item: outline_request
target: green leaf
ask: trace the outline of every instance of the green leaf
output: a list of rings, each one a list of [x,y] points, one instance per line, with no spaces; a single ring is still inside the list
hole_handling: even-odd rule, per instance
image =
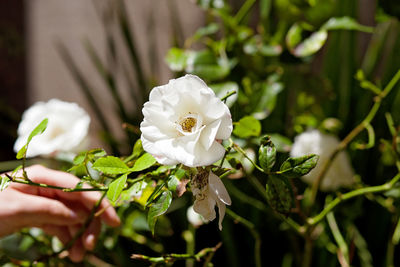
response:
[[[100,158],[94,162],[93,167],[95,170],[111,175],[122,174],[126,173],[131,172],[131,169],[119,158],[112,156],[108,156],[106,157]]]
[[[291,50],[292,50],[301,42],[302,38],[302,34],[303,30],[301,26],[297,23],[294,23],[290,28],[286,36],[286,44],[290,51]]]
[[[17,159],[21,159],[25,157],[24,156],[26,155],[27,148],[27,144],[25,144],[18,152],[16,156]]]
[[[111,202],[115,202],[119,197],[124,189],[127,178],[127,174],[123,174],[123,175],[116,179],[112,182],[109,184],[109,188],[107,192],[107,196],[108,198]]]
[[[165,60],[169,67],[172,71],[182,71],[185,69],[188,56],[185,50],[177,48],[174,47],[169,50],[166,56]]]
[[[267,200],[272,209],[282,214],[287,215],[289,214],[294,202],[294,199],[292,191],[286,178],[285,177],[277,178],[274,176],[269,176],[266,186],[266,194]]]
[[[196,40],[197,40],[203,37],[204,36],[213,34],[219,31],[219,25],[216,23],[210,23],[206,26],[201,28],[199,28],[193,36],[193,39]]]
[[[277,100],[278,95],[283,89],[283,84],[276,81],[277,77],[272,77],[266,82],[262,83],[261,88],[261,95],[257,95],[258,101],[252,115],[257,119],[260,120],[264,119],[270,115],[275,108]]]
[[[138,157],[144,152],[141,139],[138,139],[135,143],[133,149],[133,153],[132,151],[133,158],[137,158]]]
[[[233,131],[233,133],[237,136],[241,138],[247,138],[253,136],[259,136],[261,132],[261,125],[259,121],[253,117],[251,116],[245,116],[236,123],[235,122],[235,127]]]
[[[269,172],[272,168],[274,165],[276,161],[276,149],[269,136],[264,136],[261,141],[261,145],[259,149],[259,162],[264,171]]]
[[[148,153],[146,153],[140,157],[135,163],[134,166],[129,170],[132,171],[136,171],[136,172],[144,170],[152,166],[156,163],[156,159],[150,154]]]
[[[369,27],[364,25],[359,24],[356,20],[350,17],[345,16],[343,17],[334,17],[329,19],[321,28],[321,30],[327,30],[325,31],[332,30],[354,30],[371,33],[373,32],[373,27]]]
[[[8,177],[4,176],[0,176],[0,191],[2,191],[6,189],[10,183],[10,179]]]
[[[48,121],[48,119],[46,118],[43,120],[42,120],[30,134],[27,141],[27,144],[29,144],[33,137],[37,136],[38,135],[43,133],[47,127]]]
[[[299,57],[306,57],[312,55],[320,50],[324,44],[328,36],[327,31],[323,30],[318,31],[312,34],[295,48],[292,53],[296,56]]]
[[[175,175],[171,175],[168,180],[167,185],[168,189],[173,192],[175,192],[180,181],[179,180]]]
[[[32,138],[38,135],[43,133],[47,127],[48,121],[48,119],[46,118],[40,122],[34,129],[30,134],[25,145],[19,150],[16,157],[17,159],[21,159],[25,157],[29,143],[31,142]]]
[[[309,154],[311,155],[307,155],[299,157],[293,158],[289,158],[281,165],[280,170],[285,177],[290,178],[295,178],[300,177],[308,173],[309,172],[316,166],[319,156],[314,154]]]
[[[282,135],[274,133],[270,134],[268,134],[270,137],[275,146],[277,151],[280,152],[286,153],[290,151],[292,145],[292,141],[288,138]]]
[[[170,191],[164,191],[155,201],[150,207],[149,210],[147,220],[149,227],[150,228],[153,235],[154,235],[154,230],[157,218],[166,212],[171,204],[172,200],[172,192]]]

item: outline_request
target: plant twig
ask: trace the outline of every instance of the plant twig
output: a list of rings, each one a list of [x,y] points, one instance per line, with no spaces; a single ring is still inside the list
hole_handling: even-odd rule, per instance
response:
[[[7,173],[5,174],[12,182],[17,183],[24,184],[32,186],[36,186],[38,187],[55,189],[64,191],[65,192],[71,192],[90,191],[107,191],[108,189],[108,187],[90,188],[69,188],[56,186],[39,183],[32,182],[31,180],[26,180],[22,178],[18,177],[12,177],[8,174]]]
[[[176,254],[174,253],[170,254],[166,254],[162,256],[158,257],[154,257],[138,254],[132,254],[131,257],[133,259],[140,260],[152,263],[170,263],[174,262],[178,260],[194,259],[199,262],[202,258],[206,258],[209,254],[213,254],[214,253],[221,247],[222,243],[220,241],[215,247],[205,248],[200,251],[196,254]]]
[[[377,186],[366,187],[354,190],[337,197],[332,201],[328,204],[325,207],[319,214],[311,218],[307,219],[307,224],[310,225],[314,225],[318,223],[320,221],[334,208],[339,204],[344,201],[355,197],[369,193],[375,193],[387,191],[391,189],[392,189],[396,182],[400,180],[400,173],[393,178],[393,179],[386,183],[381,185]]]

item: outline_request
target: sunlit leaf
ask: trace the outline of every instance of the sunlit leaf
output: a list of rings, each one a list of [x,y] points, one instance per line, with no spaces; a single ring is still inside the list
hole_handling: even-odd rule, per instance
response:
[[[6,189],[10,183],[10,179],[8,177],[4,176],[0,176],[0,191],[2,191]]]
[[[111,202],[115,202],[119,197],[124,189],[127,178],[127,174],[124,174],[109,184],[109,188],[107,192],[107,196],[108,198]]]
[[[119,158],[112,156],[106,156],[108,157],[100,158],[93,163],[93,169],[102,172],[106,174],[112,175],[119,174],[123,174],[131,171],[129,167]]]
[[[48,121],[48,119],[46,118],[40,122],[34,129],[30,134],[25,145],[19,150],[16,157],[17,159],[21,159],[24,157],[25,157],[29,143],[31,142],[32,138],[43,133],[47,127]]]
[[[301,43],[293,50],[293,54],[298,57],[306,57],[311,55],[317,52],[321,49],[325,42],[328,36],[327,31],[323,30],[322,30],[315,32]]]
[[[301,42],[302,38],[302,34],[303,30],[299,24],[298,23],[294,23],[290,28],[286,36],[286,44],[289,49],[292,50]]]
[[[261,125],[259,121],[253,117],[251,116],[245,116],[236,123],[235,122],[235,127],[232,133],[239,137],[243,138],[247,138],[253,136],[259,136],[261,132]]]
[[[185,51],[185,50],[177,48],[174,47],[169,50],[166,56],[165,60],[169,67],[172,71],[182,71],[185,69],[188,56]]]
[[[356,20],[350,17],[344,16],[346,17],[334,17],[329,19],[321,28],[321,30],[327,30],[325,31],[332,30],[355,30],[365,32],[369,32],[369,33],[373,32],[373,27],[369,27],[364,25],[359,24]]]
[[[136,161],[134,165],[131,169],[131,171],[141,171],[146,169],[152,166],[156,163],[156,159],[150,154],[149,153],[145,153]]]

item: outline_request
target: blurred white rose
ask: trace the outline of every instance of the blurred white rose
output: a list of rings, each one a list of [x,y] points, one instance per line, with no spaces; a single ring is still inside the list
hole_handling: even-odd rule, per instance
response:
[[[90,121],[89,115],[80,107],[75,103],[64,102],[57,99],[52,99],[47,102],[38,102],[33,105],[24,112],[18,128],[18,137],[14,145],[14,151],[17,152],[26,144],[27,139],[31,132],[43,119],[48,118],[48,124],[44,133],[33,138],[29,145],[27,152],[27,157],[32,157],[40,155],[54,155],[60,152],[77,152],[84,149],[88,146],[88,133]]]
[[[196,199],[193,206],[194,211],[199,214],[207,221],[211,221],[216,218],[215,205],[219,206],[218,207],[219,213],[219,229],[222,230],[222,221],[224,217],[226,209],[226,205],[231,205],[231,200],[229,195],[224,185],[219,177],[210,171],[210,172],[203,171],[199,173],[193,178],[191,186],[192,192]]]
[[[149,101],[144,104],[143,111],[144,119],[140,126],[142,134],[141,138],[144,150],[153,155],[160,164],[172,165],[180,163],[190,167],[204,166],[209,165],[217,161],[223,157],[225,150],[219,141],[230,137],[232,130],[232,121],[230,112],[228,108],[201,79],[193,75],[187,75],[177,79],[170,80],[168,84],[154,88],[150,94]]]
[[[308,174],[302,177],[303,180],[309,184],[313,183],[321,171],[325,163],[337,147],[340,142],[336,136],[324,134],[317,130],[309,130],[297,136],[291,150],[290,155],[294,157],[302,156],[308,154],[315,154],[319,155],[319,159],[315,168]],[[347,187],[354,183],[354,174],[348,154],[344,151],[341,151],[335,158],[325,175],[319,188],[323,191],[333,191],[341,187]]]

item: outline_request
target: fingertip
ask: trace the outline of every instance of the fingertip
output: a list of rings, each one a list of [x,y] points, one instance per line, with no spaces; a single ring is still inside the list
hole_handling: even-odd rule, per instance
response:
[[[115,211],[113,207],[108,207],[104,213],[103,213],[101,217],[104,222],[108,225],[112,227],[116,227],[120,226],[121,222],[120,219]]]

